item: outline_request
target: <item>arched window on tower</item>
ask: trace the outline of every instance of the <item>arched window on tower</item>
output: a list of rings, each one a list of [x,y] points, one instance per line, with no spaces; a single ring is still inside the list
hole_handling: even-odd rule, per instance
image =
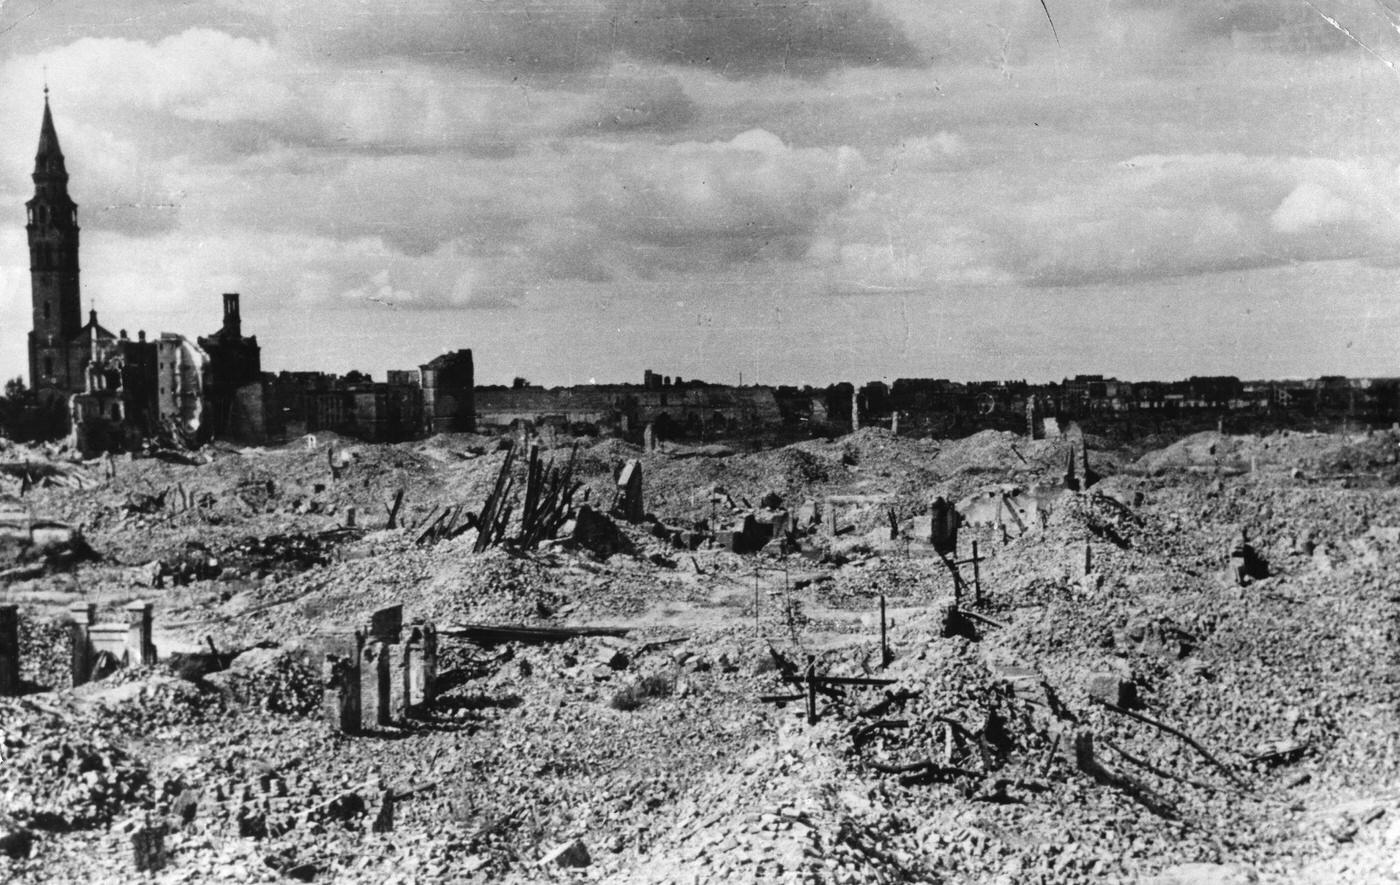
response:
[[[47,300],[44,304],[44,319],[47,321],[51,319],[51,304]]]
[[[45,376],[52,377],[54,373],[53,368],[53,358],[50,356],[46,356],[44,361],[45,369]]]

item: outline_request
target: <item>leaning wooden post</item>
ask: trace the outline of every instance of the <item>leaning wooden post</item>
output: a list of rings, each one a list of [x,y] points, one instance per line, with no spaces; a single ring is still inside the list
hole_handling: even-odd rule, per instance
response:
[[[818,720],[816,708],[816,691],[817,687],[816,666],[816,655],[809,655],[805,674],[807,709],[807,716],[809,725],[814,725]]]
[[[760,610],[760,596],[759,573],[756,567],[755,572],[754,605],[755,631],[756,639],[761,639],[762,635],[759,612]]]
[[[972,562],[974,578],[975,600],[976,604],[980,606],[982,602],[982,590],[980,582],[980,560],[977,540],[972,540]]]
[[[10,696],[19,694],[20,673],[20,663],[18,621],[18,606],[14,604],[0,605],[0,696]]]
[[[880,596],[880,622],[881,644],[881,669],[885,669],[890,661],[890,656],[887,638],[886,597],[883,593]]]

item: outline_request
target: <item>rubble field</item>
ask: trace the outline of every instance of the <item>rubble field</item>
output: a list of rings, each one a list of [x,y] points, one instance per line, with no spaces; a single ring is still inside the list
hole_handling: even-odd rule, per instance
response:
[[[8,882],[924,882],[1363,883],[1400,881],[1400,433],[1200,435],[1131,450],[1093,437],[1034,441],[992,430],[961,440],[914,439],[870,430],[753,453],[721,447],[645,451],[616,440],[559,442],[532,461],[497,438],[446,435],[415,443],[372,445],[325,435],[275,448],[212,446],[183,457],[74,461],[40,448],[0,448],[0,604],[18,605],[19,694],[0,698],[0,880]],[[326,709],[326,662],[375,611],[400,604],[406,621],[432,621],[438,633],[436,698],[413,715],[346,735]],[[157,657],[74,687],[69,607],[81,601],[109,620],[137,601],[152,603]],[[940,496],[968,515],[947,562],[928,541],[929,510]],[[628,489],[640,489],[643,519],[627,522]]]

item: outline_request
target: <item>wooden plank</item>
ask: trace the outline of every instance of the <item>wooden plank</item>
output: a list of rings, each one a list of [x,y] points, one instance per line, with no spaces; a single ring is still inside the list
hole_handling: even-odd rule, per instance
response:
[[[508,642],[537,643],[565,641],[576,638],[605,636],[623,638],[630,632],[630,628],[591,626],[552,628],[541,628],[506,625],[471,624],[441,626],[437,631],[439,636],[465,639],[487,645],[501,644]]]

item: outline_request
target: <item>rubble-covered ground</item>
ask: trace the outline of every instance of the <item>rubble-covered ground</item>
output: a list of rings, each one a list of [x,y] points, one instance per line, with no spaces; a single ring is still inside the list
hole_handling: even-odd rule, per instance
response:
[[[594,507],[609,509],[621,460],[641,459],[647,510],[670,528],[727,527],[743,509],[788,509],[843,494],[836,538],[817,526],[798,549],[771,544],[754,554],[673,547],[645,525],[620,525],[633,549],[602,558],[566,543],[474,553],[475,529],[419,545],[423,529],[445,507],[480,510],[505,456],[493,438],[447,436],[387,447],[329,438],[266,449],[210,448],[191,459],[64,463],[20,446],[1,452],[0,488],[13,508],[78,527],[91,555],[0,561],[4,601],[20,604],[23,697],[0,699],[0,879],[16,882],[395,882],[592,880],[614,882],[1385,882],[1400,879],[1400,645],[1400,439],[1395,434],[1195,436],[1144,452],[1086,440],[1099,486],[1057,498],[1043,520],[963,529],[960,558],[978,541],[983,599],[952,615],[953,579],[925,544],[890,537],[890,513],[905,532],[939,494],[953,502],[987,490],[1060,485],[1070,444],[989,432],[958,441],[913,440],[866,429],[846,437],[753,453],[675,449],[645,454],[618,441],[579,441],[574,469]],[[442,630],[441,697],[428,716],[352,738],[334,732],[320,707],[322,657],[376,608],[397,603]],[[71,689],[64,616],[81,599],[116,617],[129,600],[153,601],[161,662]],[[460,624],[624,628],[627,633],[481,647],[451,629]],[[820,674],[893,680],[819,694],[814,726],[783,672],[811,656]],[[134,844],[163,831],[160,870],[137,872]],[[1230,570],[1240,534],[1251,548],[1243,583]],[[884,595],[891,660],[882,668],[879,611]],[[405,491],[396,527],[385,528],[396,490]],[[564,464],[569,446],[544,453]]]

